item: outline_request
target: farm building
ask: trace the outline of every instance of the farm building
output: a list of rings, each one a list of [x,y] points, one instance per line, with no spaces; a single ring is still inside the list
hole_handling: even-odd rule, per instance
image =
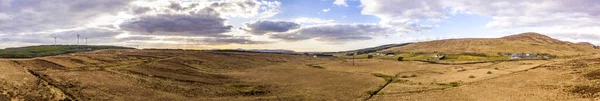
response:
[[[510,59],[536,59],[538,58],[538,54],[532,53],[514,53],[516,54],[511,54],[510,57]]]
[[[395,56],[395,53],[387,53],[384,55],[389,56]]]

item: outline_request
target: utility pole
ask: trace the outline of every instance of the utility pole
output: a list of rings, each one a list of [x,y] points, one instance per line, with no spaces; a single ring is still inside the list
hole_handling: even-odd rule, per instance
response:
[[[352,63],[354,67],[355,65],[355,57],[357,54],[355,52],[352,58]]]

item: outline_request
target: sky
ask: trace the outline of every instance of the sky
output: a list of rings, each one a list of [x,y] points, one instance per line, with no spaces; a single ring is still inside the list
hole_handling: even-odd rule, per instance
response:
[[[600,0],[595,0],[0,0],[0,48],[59,44],[77,45],[77,35],[81,36],[79,44],[98,45],[113,45],[144,48],[210,49],[286,49],[300,52],[337,51],[351,50],[387,44],[426,41],[459,38],[494,38],[526,32],[536,32],[565,41],[576,42],[589,42],[600,46]]]

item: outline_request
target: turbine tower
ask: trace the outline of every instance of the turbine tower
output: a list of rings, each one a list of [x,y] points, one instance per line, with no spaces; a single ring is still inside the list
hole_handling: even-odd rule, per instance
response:
[[[85,41],[85,45],[88,45],[87,40],[88,38],[86,36]]]
[[[79,43],[79,39],[80,35],[78,33],[77,36],[77,45],[81,45]]]
[[[58,45],[57,44],[57,40],[56,42],[57,38],[58,37],[54,37],[54,46]]]

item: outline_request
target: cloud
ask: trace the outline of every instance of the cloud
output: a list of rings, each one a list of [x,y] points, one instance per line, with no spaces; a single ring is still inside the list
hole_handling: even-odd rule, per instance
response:
[[[435,0],[361,0],[362,6],[361,4],[362,9],[361,13],[367,15],[373,15],[381,19],[380,24],[391,25],[391,26],[396,25],[403,25],[406,23],[414,22],[418,22],[421,20],[427,20],[436,21],[443,18],[447,16],[445,12],[445,5],[443,5],[441,1]]]
[[[294,21],[294,22],[299,23],[332,23],[336,21],[334,20],[326,20],[318,18],[312,18],[302,17],[300,18],[296,18]]]
[[[346,42],[353,41],[357,41],[368,40],[375,36],[381,36],[389,34],[394,32],[388,28],[375,24],[326,24],[324,25],[318,25],[306,27],[284,33],[272,34],[270,38],[283,40],[286,41],[298,41],[302,40],[315,39],[318,41],[325,42],[331,44],[342,44]]]
[[[114,15],[121,11],[128,9],[130,0],[96,0],[92,1],[86,0],[0,0],[0,24],[1,33],[20,33],[41,31],[57,29],[61,29],[79,27],[86,24],[91,20],[95,19],[102,15]]]
[[[346,0],[336,0],[332,3],[335,5],[348,7],[347,2],[346,4]]]
[[[267,33],[278,32],[287,32],[287,31],[295,29],[300,28],[300,25],[296,23],[292,22],[280,21],[274,21],[266,20],[262,21],[258,20],[260,21],[248,22],[250,23],[245,23],[245,28],[240,28],[243,30],[251,33],[257,35],[262,35]]]
[[[575,27],[587,27],[600,25],[600,11],[595,9],[600,9],[600,1],[596,0],[571,0],[567,1],[563,0],[504,0],[500,1],[478,0],[397,0],[361,0],[362,14],[376,16],[382,19],[380,24],[389,25],[401,25],[408,22],[419,22],[425,20],[433,22],[438,22],[452,15],[459,13],[464,13],[475,14],[492,17],[492,21],[485,26],[488,28],[508,28],[531,27],[556,26]]]
[[[330,9],[328,7],[327,9],[323,9],[322,12],[326,13],[330,11]]]
[[[252,17],[259,16],[259,18],[268,18],[273,16],[279,13],[279,8],[281,4],[280,2],[276,1],[267,1],[245,0],[228,0],[226,1],[219,1],[211,3],[208,7],[214,9],[218,12],[222,14],[223,16],[238,17],[242,17],[247,18]]]
[[[600,25],[600,10],[600,1],[596,0],[571,0],[567,1],[563,0],[541,1],[536,1],[528,0],[530,1],[509,0],[507,1],[481,2],[466,2],[465,4],[457,6],[468,11],[483,15],[493,16],[493,21],[489,22],[485,27],[492,28],[508,28],[529,27],[552,26],[581,27],[597,26]]]
[[[106,29],[102,28],[83,28],[79,29],[72,29],[64,31],[57,32],[37,33],[24,33],[12,35],[10,37],[0,38],[0,42],[14,42],[18,43],[37,44],[54,44],[54,38],[56,37],[58,44],[77,44],[77,35],[80,35],[80,44],[85,44],[85,38],[88,38],[88,42],[91,44],[98,43],[112,43],[118,41],[114,37],[124,32],[121,31]]]
[[[180,36],[196,36],[219,37],[227,37],[228,35],[221,34],[231,31],[232,27],[231,25],[225,25],[225,19],[219,17],[219,13],[209,8],[206,8],[201,10],[187,14],[183,13],[184,14],[167,14],[147,15],[125,21],[118,26],[125,31],[135,32],[136,34],[153,35]]]
[[[178,43],[183,43],[201,45],[219,45],[238,44],[267,44],[272,43],[274,42],[264,41],[259,41],[251,40],[247,38],[243,37],[237,37],[219,38],[208,38],[190,37],[187,37],[183,38],[166,38],[162,40],[166,41],[170,41]]]

